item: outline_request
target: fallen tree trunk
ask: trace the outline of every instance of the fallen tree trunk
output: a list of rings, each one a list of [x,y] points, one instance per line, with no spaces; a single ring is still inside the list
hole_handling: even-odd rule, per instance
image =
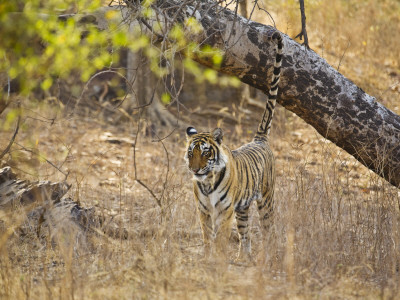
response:
[[[127,231],[119,226],[111,220],[105,220],[101,213],[97,213],[94,207],[87,208],[83,207],[66,195],[70,187],[66,182],[53,182],[47,181],[31,182],[27,180],[21,180],[13,173],[10,167],[0,168],[0,241],[6,234],[7,237],[17,231],[20,236],[28,236],[35,235],[45,241],[48,237],[58,239],[60,234],[68,232],[74,234],[74,237],[79,236],[86,240],[86,236],[89,232],[102,233],[106,234],[111,237],[127,238]],[[15,217],[19,218],[17,225],[15,222]],[[0,250],[3,245],[0,244]]]
[[[306,49],[282,33],[284,45],[283,66],[279,87],[278,102],[287,109],[293,112],[312,126],[323,136],[346,151],[367,167],[395,186],[400,188],[400,117],[382,105],[333,68],[315,52]],[[232,11],[222,7],[209,0],[180,2],[179,0],[155,1],[153,8],[156,15],[153,21],[146,21],[146,25],[161,21],[165,34],[178,22],[183,24],[187,18],[194,17],[203,26],[203,31],[195,35],[190,35],[191,39],[202,45],[206,44],[224,51],[224,60],[218,71],[239,77],[242,82],[265,92],[269,89],[269,79],[273,70],[274,46],[267,38],[266,32],[272,27],[250,21],[237,15]],[[138,20],[139,9],[133,1],[125,1],[129,6],[109,8],[122,12],[124,20]],[[193,54],[193,59],[206,66],[213,67],[210,59]],[[106,28],[107,20],[101,12],[95,15],[97,24]],[[156,35],[160,40],[160,32]]]

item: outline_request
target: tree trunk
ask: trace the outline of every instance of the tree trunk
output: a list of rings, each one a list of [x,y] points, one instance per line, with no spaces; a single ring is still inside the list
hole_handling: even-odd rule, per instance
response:
[[[313,127],[323,136],[345,150],[359,161],[395,186],[400,188],[400,117],[382,105],[333,68],[315,52],[306,49],[282,33],[284,45],[283,65],[277,101],[287,109],[295,113]],[[237,76],[243,82],[264,92],[268,92],[274,58],[274,46],[267,38],[266,32],[272,27],[250,21],[239,16],[209,0],[191,1],[185,7],[180,0],[157,1],[158,8],[154,10],[158,15],[158,20],[164,20],[162,25],[168,29],[176,22],[183,23],[185,19],[191,16],[195,17],[205,30],[199,34],[190,36],[191,40],[218,48],[225,52],[224,60],[218,71]],[[193,59],[201,64],[212,67],[211,61],[206,58],[193,55]],[[121,10],[123,14],[134,15],[133,5]]]
[[[162,104],[160,100],[159,91],[157,91],[157,84],[158,80],[156,76],[151,72],[148,60],[142,51],[135,53],[129,50],[127,56],[127,79],[130,85],[131,89],[127,89],[129,93],[131,93],[136,103],[131,103],[131,107],[142,107],[145,111],[146,118],[152,122],[146,122],[146,135],[150,135],[153,136],[157,127],[174,127],[179,125],[176,119]]]

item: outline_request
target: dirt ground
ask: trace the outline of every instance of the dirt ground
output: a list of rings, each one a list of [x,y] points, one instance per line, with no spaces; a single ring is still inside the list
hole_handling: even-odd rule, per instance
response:
[[[277,180],[275,194],[275,213],[269,235],[261,236],[256,208],[251,208],[252,263],[235,263],[238,241],[234,234],[227,247],[227,255],[204,258],[200,226],[193,199],[191,178],[183,159],[186,141],[184,128],[164,128],[159,125],[155,127],[135,110],[129,118],[117,110],[106,109],[89,93],[73,115],[69,102],[47,95],[39,98],[13,95],[14,99],[21,101],[23,109],[20,131],[11,150],[0,162],[0,167],[11,166],[21,179],[61,181],[65,180],[72,186],[67,195],[85,207],[93,207],[106,221],[117,225],[117,234],[112,237],[100,231],[84,235],[62,223],[51,228],[45,238],[33,234],[21,236],[17,230],[27,211],[0,214],[0,299],[7,299],[225,299],[399,299],[400,285],[400,221],[399,214],[400,192],[323,137],[295,115],[278,105],[274,118],[271,134],[271,147],[276,158]],[[396,113],[400,113],[400,70],[387,55],[382,63],[374,52],[387,49],[366,38],[366,48],[354,46],[347,50],[346,30],[356,30],[349,24],[342,33],[326,30],[326,38],[315,31],[312,47],[345,75]],[[201,85],[184,85],[180,100],[183,105],[180,109],[183,123],[193,125],[200,130],[210,130],[218,126],[225,131],[224,142],[233,149],[251,140],[260,117],[260,109],[240,101],[243,89],[225,89]],[[12,136],[16,121],[5,117],[1,115],[0,149],[4,149]],[[319,24],[311,9],[309,16],[316,29],[320,23],[329,29],[328,12],[343,9],[337,4],[332,5],[332,10],[327,9]],[[371,28],[367,27],[351,40],[361,45]],[[73,88],[68,81],[69,93],[79,95],[82,90]],[[172,105],[168,110],[177,115],[176,106]],[[280,20],[279,28],[291,25]],[[366,18],[354,20],[360,26]],[[259,96],[257,101],[262,102],[264,98]]]
[[[145,135],[145,119],[139,129],[137,122],[112,122],[113,116],[102,113],[71,116],[55,103],[47,103],[46,108],[28,112],[12,151],[1,163],[13,167],[22,178],[58,181],[66,179],[72,186],[69,195],[85,207],[94,207],[97,212],[116,224],[128,236],[112,237],[100,234],[93,234],[84,239],[66,237],[66,232],[49,234],[58,242],[54,243],[33,236],[23,238],[15,236],[8,240],[2,258],[2,293],[5,297],[52,298],[105,298],[109,299],[130,298],[230,298],[234,299],[253,298],[273,299],[282,298],[363,298],[390,297],[396,295],[398,290],[398,209],[399,193],[334,145],[319,135],[299,118],[279,107],[275,117],[271,138],[271,146],[276,157],[277,177],[274,224],[268,237],[261,237],[256,210],[252,207],[251,228],[254,263],[238,264],[234,262],[238,245],[237,239],[230,240],[226,257],[204,258],[200,228],[191,188],[191,179],[184,162],[185,139],[184,130],[158,130],[158,136],[169,136],[161,142],[155,141],[158,137]],[[221,119],[210,119],[195,114],[189,115],[190,121],[200,129],[211,129],[218,125],[225,129],[225,142],[233,149],[250,140],[257,123],[254,109],[220,102],[221,109],[234,116],[242,113],[241,124]],[[5,145],[12,132],[12,128],[1,136],[1,144]],[[196,103],[192,103],[192,109],[196,112]],[[11,222],[16,218],[12,217],[6,221]]]

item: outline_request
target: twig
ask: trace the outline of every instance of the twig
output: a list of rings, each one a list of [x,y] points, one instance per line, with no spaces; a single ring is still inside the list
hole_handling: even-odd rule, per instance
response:
[[[305,9],[304,0],[299,0],[300,4],[301,18],[302,28],[301,32],[294,38],[300,38],[301,41],[304,36],[304,41],[303,45],[308,49],[310,49],[308,41],[308,37],[306,29],[306,20]]]
[[[7,146],[0,155],[0,160],[9,152],[11,147],[15,140],[17,134],[18,134],[20,123],[21,116],[19,114],[18,118],[16,128],[12,137],[8,145]]]
[[[4,149],[0,155],[0,160],[10,151],[11,147],[14,142],[19,130],[21,115],[20,110],[18,113],[18,118],[16,127],[13,135],[9,143],[5,149]],[[8,75],[8,90],[7,99],[9,99],[10,93],[10,78]],[[20,104],[18,101],[17,107],[18,109],[20,108]],[[9,103],[7,103],[4,109],[8,106]],[[4,57],[6,61],[7,59],[4,53]],[[0,113],[2,112],[1,110]]]
[[[65,179],[63,180],[66,180],[69,174],[64,172],[58,167],[53,163],[47,159],[43,156],[30,149],[28,149],[22,145],[16,142],[15,144],[19,146],[24,151],[34,154],[43,159],[49,164],[52,166],[65,176]]]
[[[166,38],[166,37],[154,31],[153,29],[147,22],[144,18],[139,18],[138,20],[146,26],[152,33],[152,34],[156,35],[159,39],[160,41],[164,41]]]
[[[7,101],[5,101],[2,99],[0,99],[0,114],[7,108],[11,101],[8,101],[10,96],[11,88],[11,82],[10,77],[7,73],[7,87],[8,85],[7,92]],[[4,59],[7,65],[7,62],[8,64],[7,58],[5,53],[4,55]]]
[[[163,190],[160,199],[160,203],[163,199],[167,184],[169,172],[169,156],[168,151],[164,144],[162,139],[159,138],[155,132],[154,130],[153,132],[159,140],[161,143],[164,149],[166,155],[167,161],[167,170],[164,183],[163,186]],[[174,131],[176,129],[175,127]],[[171,133],[172,134],[173,130]]]
[[[156,140],[152,140],[152,142],[161,142],[166,139],[174,133],[179,127],[178,123],[179,119],[177,117],[177,123],[175,127],[165,136],[161,138],[160,138],[155,134],[157,138]],[[153,132],[154,134],[154,131]]]
[[[100,75],[108,73],[116,74],[117,75],[124,79],[127,85],[133,90],[129,83],[128,79],[123,75],[118,72],[111,70],[106,70],[97,73],[92,76],[85,85],[82,91],[80,96],[74,106],[74,108],[72,112],[73,115],[75,111],[88,87],[92,80]]]
[[[338,64],[337,71],[339,71],[340,66],[343,59],[347,50],[350,46],[350,41],[348,41],[348,44],[342,55]]]
[[[161,204],[160,199],[158,199],[152,190],[145,184],[139,179],[135,179],[136,183],[137,182],[145,188],[153,197],[156,201],[159,207],[161,208]]]
[[[161,200],[158,198],[157,197],[151,189],[139,179],[137,177],[136,157],[136,148],[137,140],[139,135],[140,129],[140,122],[141,116],[144,110],[142,108],[139,115],[139,119],[137,127],[137,133],[135,137],[135,141],[133,147],[133,156],[134,170],[135,176],[134,180],[144,187],[153,197],[160,208],[162,208],[161,205]]]
[[[236,23],[238,16],[238,11],[239,3],[237,2],[235,3],[234,16],[232,26],[232,30],[231,28],[230,33],[226,41],[225,42],[226,46],[228,44],[233,34]]]
[[[253,9],[250,15],[251,17],[254,11],[256,5],[258,9],[259,10],[264,11],[270,18],[273,24],[274,28],[276,28],[276,24],[275,21],[272,16],[265,8],[261,7],[258,3],[258,1],[255,1],[255,6],[254,4]]]
[[[229,114],[227,113],[221,112],[217,112],[213,110],[209,109],[203,109],[201,110],[192,112],[194,113],[194,114],[206,116],[211,116],[223,118],[229,119],[231,121],[235,123],[237,123],[237,119]]]

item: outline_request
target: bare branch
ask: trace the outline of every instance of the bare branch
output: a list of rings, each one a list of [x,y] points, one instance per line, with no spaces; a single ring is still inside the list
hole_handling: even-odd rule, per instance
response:
[[[161,208],[162,208],[161,201],[148,186],[139,179],[138,178],[137,174],[136,157],[136,150],[137,140],[140,133],[140,127],[141,121],[140,123],[142,112],[143,114],[143,110],[142,108],[139,115],[139,119],[137,127],[137,132],[135,138],[135,142],[133,146],[133,153],[134,173],[135,173],[134,180],[137,182],[147,190],[152,196],[156,201],[157,205]]]
[[[306,29],[306,20],[305,9],[304,0],[299,0],[300,5],[301,17],[302,30],[301,31],[295,38],[300,38],[301,41],[304,36],[304,41],[303,45],[308,49],[310,49],[308,41],[308,37]]]
[[[61,168],[57,166],[49,160],[42,155],[41,155],[35,151],[32,150],[27,148],[20,144],[16,142],[15,144],[19,146],[21,149],[22,150],[33,154],[36,155],[42,159],[43,159],[49,164],[56,169],[65,176],[65,181],[68,177],[69,173],[66,173],[60,169]],[[64,162],[63,163],[64,165]]]
[[[13,135],[9,143],[5,149],[4,149],[0,155],[0,160],[10,151],[12,144],[13,144],[18,133],[20,124],[21,117],[19,114],[15,130]]]
[[[343,53],[340,59],[338,64],[337,71],[339,71],[341,64],[342,61],[344,57],[346,52],[350,46],[351,44],[349,40],[347,46],[343,52]]]

